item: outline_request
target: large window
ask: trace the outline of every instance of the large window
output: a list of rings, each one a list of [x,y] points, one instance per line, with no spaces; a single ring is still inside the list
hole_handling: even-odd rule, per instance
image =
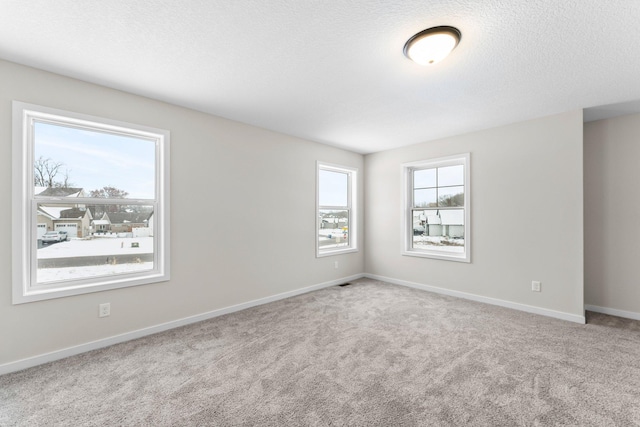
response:
[[[357,251],[356,228],[356,205],[355,201],[356,187],[356,169],[322,163],[318,163],[317,168],[317,223],[316,227],[317,235],[317,256],[324,256],[353,251]]]
[[[14,304],[169,280],[168,174],[169,131],[125,123],[14,101],[13,108],[13,262]]]
[[[468,153],[461,155],[404,164],[403,169],[405,183],[403,216],[405,237],[403,251],[404,255],[418,256],[466,262],[470,262],[469,225],[470,206],[469,187],[469,163],[470,157]]]

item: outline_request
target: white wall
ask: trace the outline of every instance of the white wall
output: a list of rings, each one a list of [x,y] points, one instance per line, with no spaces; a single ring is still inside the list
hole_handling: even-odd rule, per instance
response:
[[[361,155],[265,130],[190,110],[0,60],[0,194],[5,202],[0,208],[0,222],[11,230],[11,101],[16,100],[171,130],[171,281],[162,283],[18,305],[11,305],[11,240],[7,237],[0,243],[0,365],[225,307],[361,273],[363,269],[363,252],[320,258],[315,258],[315,181],[317,160],[363,169],[363,159]],[[111,302],[111,317],[97,318],[98,303]],[[285,216],[291,221],[274,231],[269,223],[274,216]],[[340,269],[333,269],[334,260],[340,260]],[[361,207],[363,199],[361,190],[358,196]]]
[[[576,320],[583,315],[583,272],[582,111],[577,111],[365,156],[365,234],[366,238],[365,269],[368,274],[461,292],[567,314]],[[471,263],[466,263],[401,256],[402,235],[401,224],[401,163],[471,152]],[[542,293],[531,292],[531,280],[542,281]]]
[[[18,305],[11,305],[11,239],[0,242],[0,365],[246,302],[366,272],[372,274],[526,305],[576,316],[583,316],[583,287],[582,112],[573,112],[366,156],[307,141],[0,60],[0,175],[0,193],[7,202],[11,193],[11,103],[12,99],[171,130],[171,176],[172,278],[169,282]],[[401,163],[471,151],[472,241],[471,264],[401,256]],[[359,168],[366,191],[359,191],[360,221],[367,220],[360,234],[360,252],[315,259],[315,160]],[[259,220],[273,217],[282,213],[294,220],[275,232]],[[110,301],[112,314],[107,318],[97,318],[97,304]],[[0,222],[11,224],[11,205],[0,207]],[[530,280],[542,280],[542,293],[531,293]],[[333,269],[334,260],[340,260],[340,269]]]
[[[586,123],[584,128],[585,248],[585,303],[603,308],[626,311],[632,313],[611,313],[640,319],[640,290],[637,267],[640,253],[640,198],[637,193],[640,180],[640,114],[626,116]]]

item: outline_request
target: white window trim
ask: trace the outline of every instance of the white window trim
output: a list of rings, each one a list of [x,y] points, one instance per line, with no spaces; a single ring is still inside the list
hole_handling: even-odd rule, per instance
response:
[[[13,101],[12,206],[12,262],[13,304],[18,304],[165,281],[170,280],[169,207],[169,153],[170,131],[66,111],[17,101]],[[34,194],[34,178],[33,174],[34,154],[32,124],[34,119],[57,122],[88,128],[152,139],[156,141],[156,185],[154,217],[154,269],[142,272],[82,279],[57,283],[53,285],[34,285],[37,258],[36,254],[37,218],[37,203],[45,200],[37,200]],[[76,198],[73,203],[84,204],[95,204],[97,199],[85,198]],[[144,204],[150,201],[132,199],[125,199],[133,204]],[[118,200],[110,199],[111,204]]]
[[[357,201],[357,181],[358,169],[340,165],[317,161],[316,164],[316,213],[315,211],[316,221],[315,231],[316,239],[316,256],[317,258],[348,253],[357,252],[358,248],[357,244],[358,238],[358,227],[357,220],[358,216]],[[319,242],[319,231],[320,225],[319,212],[321,208],[319,201],[320,170],[326,170],[348,174],[348,208],[350,213],[349,222],[349,246],[335,249],[320,251]]]
[[[471,263],[471,245],[470,220],[471,202],[470,179],[471,172],[470,165],[470,153],[464,153],[462,154],[401,164],[403,192],[402,205],[402,255]],[[413,222],[411,217],[412,211],[412,195],[413,189],[412,170],[418,169],[451,166],[456,165],[464,165],[464,209],[465,221],[464,230],[465,250],[463,254],[448,253],[436,250],[420,249],[416,249],[412,247],[413,232]]]

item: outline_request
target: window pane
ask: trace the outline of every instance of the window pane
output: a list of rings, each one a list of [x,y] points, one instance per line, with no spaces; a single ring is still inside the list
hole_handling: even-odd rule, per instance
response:
[[[87,130],[36,121],[34,125],[34,182],[36,195],[62,197],[109,197],[147,199],[155,199],[155,142],[147,139],[112,134],[95,130]]]
[[[449,186],[464,185],[464,165],[455,165],[457,166],[442,167],[438,169],[438,187]]]
[[[349,210],[319,210],[319,250],[331,250],[337,248],[349,246]]]
[[[68,280],[80,279],[149,270],[154,268],[153,206],[130,205],[118,206],[118,211],[110,211],[109,205],[100,205],[90,206],[67,204],[37,203],[37,245],[37,284]]]
[[[424,189],[414,190],[414,207],[433,207],[437,206],[437,193],[435,188],[431,189]]]
[[[436,187],[436,169],[435,168],[431,169],[418,170],[414,171],[414,188],[419,188]]]
[[[324,170],[320,169],[319,172],[319,202],[320,206],[348,206],[348,174],[346,173]]]
[[[434,249],[441,251],[455,253],[464,253],[464,209],[454,209],[452,210],[415,210],[412,212],[413,224],[412,249]]]
[[[464,186],[459,186],[457,187],[452,187],[438,188],[438,206],[464,206]]]

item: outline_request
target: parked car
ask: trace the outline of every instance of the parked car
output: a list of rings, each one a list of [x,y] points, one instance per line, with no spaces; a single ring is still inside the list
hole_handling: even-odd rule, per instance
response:
[[[47,231],[42,237],[42,242],[44,243],[59,242],[66,240],[66,235],[63,235],[61,232],[57,231]]]
[[[69,236],[67,231],[58,231],[62,236],[62,240],[60,241],[67,241],[69,240]]]

